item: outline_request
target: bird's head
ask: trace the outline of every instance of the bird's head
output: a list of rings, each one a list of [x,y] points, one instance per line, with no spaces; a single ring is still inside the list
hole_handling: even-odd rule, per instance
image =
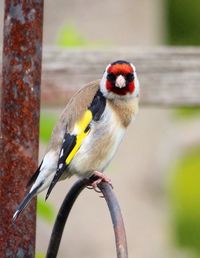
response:
[[[100,83],[100,88],[105,97],[110,98],[125,98],[137,97],[139,94],[139,82],[137,78],[135,66],[130,63],[126,61],[119,60],[110,64],[107,66]]]

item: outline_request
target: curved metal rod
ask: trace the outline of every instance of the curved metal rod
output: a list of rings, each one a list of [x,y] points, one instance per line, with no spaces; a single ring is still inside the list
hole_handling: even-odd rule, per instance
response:
[[[80,193],[87,185],[88,181],[84,180],[85,179],[80,179],[74,184],[66,196],[61,206],[56,219],[52,232],[47,252],[46,258],[56,258],[57,256],[58,251],[63,232],[68,216],[75,201]]]
[[[94,178],[89,179],[81,179],[76,182],[72,187],[66,196],[63,202],[59,211],[54,225],[49,244],[47,252],[46,258],[56,258],[65,225],[66,222],[72,207],[75,201],[81,192],[85,187],[89,185]],[[117,254],[117,258],[128,258],[128,252],[127,248],[126,235],[123,221],[119,205],[110,185],[106,183],[100,183],[98,186],[106,200],[110,212],[113,225],[114,229],[116,246]]]
[[[101,182],[98,186],[101,191],[103,194],[107,203],[110,213],[113,225],[115,236],[116,248],[117,254],[117,258],[128,258],[128,250],[127,245],[126,234],[123,219],[120,207],[116,197],[110,185],[107,183]]]

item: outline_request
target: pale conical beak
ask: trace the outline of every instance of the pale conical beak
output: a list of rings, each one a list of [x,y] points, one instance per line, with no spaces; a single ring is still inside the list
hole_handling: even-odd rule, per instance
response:
[[[126,81],[124,77],[125,76],[119,75],[116,79],[115,86],[121,88],[122,88],[126,86]]]

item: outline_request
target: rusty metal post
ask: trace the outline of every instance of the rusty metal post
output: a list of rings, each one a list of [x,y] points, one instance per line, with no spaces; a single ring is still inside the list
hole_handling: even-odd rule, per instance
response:
[[[12,217],[17,205],[23,197],[25,192],[25,187],[29,177],[36,170],[38,155],[38,143],[40,96],[41,66],[42,35],[43,17],[43,0],[31,0],[27,1],[15,0],[5,0],[4,31],[3,54],[3,63],[1,97],[1,102],[0,155],[0,253],[0,257],[34,257],[35,249],[35,201],[30,205],[16,223],[12,223]]]

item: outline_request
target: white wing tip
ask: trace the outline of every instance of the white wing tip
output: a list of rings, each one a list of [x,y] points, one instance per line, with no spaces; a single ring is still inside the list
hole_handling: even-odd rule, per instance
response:
[[[13,221],[14,222],[17,218],[19,214],[19,210],[17,210],[14,214],[12,219]]]

